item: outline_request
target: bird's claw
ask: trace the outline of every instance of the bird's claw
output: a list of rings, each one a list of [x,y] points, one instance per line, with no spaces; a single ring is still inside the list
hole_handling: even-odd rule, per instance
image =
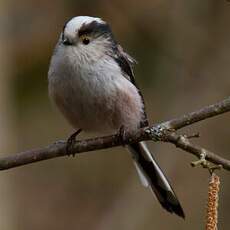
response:
[[[73,146],[76,141],[76,136],[77,138],[78,134],[83,130],[79,129],[71,135],[67,140],[66,148],[66,152],[68,156],[72,155],[74,157],[76,153],[73,152]]]
[[[125,139],[126,134],[124,125],[122,125],[119,130],[118,133],[118,137],[122,144],[122,146],[125,146],[126,145],[125,141],[126,137]]]

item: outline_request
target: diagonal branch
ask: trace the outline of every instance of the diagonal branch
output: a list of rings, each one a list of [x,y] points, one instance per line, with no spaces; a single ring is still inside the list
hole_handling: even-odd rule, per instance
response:
[[[190,142],[186,137],[179,135],[175,134],[177,133],[171,133],[167,138],[167,142],[173,143],[175,146],[198,157],[199,159],[201,156],[201,154],[205,154],[205,159],[215,164],[220,165],[225,169],[228,170],[230,170],[230,161],[221,157],[218,155],[206,149],[196,145],[190,143]]]
[[[136,142],[150,140],[167,142],[175,144],[175,146],[200,158],[201,153],[205,152],[207,160],[215,164],[221,164],[226,170],[230,170],[230,161],[219,156],[203,148],[190,143],[189,138],[177,134],[176,130],[208,118],[216,116],[230,111],[230,96],[224,100],[215,104],[203,108],[194,112],[182,116],[147,128],[141,129],[135,134],[131,136],[126,136],[124,141],[121,140],[118,135],[114,135],[94,138],[77,141],[74,145],[71,153],[80,153],[120,146]],[[46,147],[38,149],[25,151],[25,152],[18,153],[0,158],[0,170],[4,170],[28,164],[39,161],[46,160],[53,158],[65,156],[67,155],[66,150],[66,141],[59,141]]]
[[[230,97],[229,97],[224,100],[219,102],[212,105],[207,106],[196,111],[182,116],[178,118],[173,119],[166,122],[164,124],[168,129],[173,128],[171,129],[176,129],[176,130],[200,121],[225,113],[230,111]]]

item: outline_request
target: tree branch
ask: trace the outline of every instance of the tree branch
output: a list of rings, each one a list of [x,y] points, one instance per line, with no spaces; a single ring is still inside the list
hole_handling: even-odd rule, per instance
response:
[[[188,137],[176,134],[176,130],[208,118],[216,116],[230,111],[230,96],[224,100],[220,102],[203,108],[194,112],[182,116],[147,128],[141,129],[135,134],[131,136],[126,136],[124,142],[120,139],[118,135],[114,135],[94,138],[76,141],[70,153],[80,153],[109,148],[114,147],[137,142],[150,140],[167,142],[173,144],[177,147],[198,157],[204,152],[207,160],[213,163],[222,165],[225,170],[230,170],[230,161],[219,156],[203,148],[191,143]],[[4,170],[28,164],[35,162],[63,156],[67,155],[66,150],[66,141],[59,141],[46,147],[38,149],[25,151],[25,152],[18,153],[0,158],[0,170]]]

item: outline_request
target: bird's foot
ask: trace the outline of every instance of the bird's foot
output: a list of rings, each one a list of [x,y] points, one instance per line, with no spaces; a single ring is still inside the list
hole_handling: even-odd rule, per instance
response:
[[[122,146],[125,146],[126,145],[125,141],[126,143],[125,139],[126,141],[126,133],[124,125],[122,125],[119,130],[118,133],[118,137],[122,144]]]
[[[82,130],[83,129],[79,129],[75,132],[67,139],[66,152],[68,156],[72,155],[74,157],[76,153],[74,153],[73,148],[74,143],[76,142],[76,138]]]

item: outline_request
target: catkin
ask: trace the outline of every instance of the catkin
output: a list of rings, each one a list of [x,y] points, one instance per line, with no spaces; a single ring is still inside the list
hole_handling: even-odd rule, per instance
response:
[[[206,230],[217,230],[218,212],[218,196],[220,181],[219,177],[213,173],[210,179],[208,193],[208,202],[207,207],[206,226]]]

